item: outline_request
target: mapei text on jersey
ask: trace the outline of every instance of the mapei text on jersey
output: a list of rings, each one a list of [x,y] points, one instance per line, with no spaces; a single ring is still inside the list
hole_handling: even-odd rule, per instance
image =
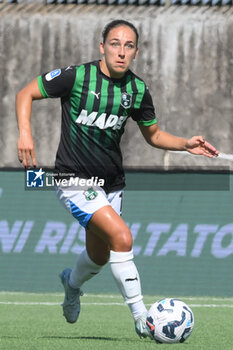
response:
[[[117,115],[110,114],[107,118],[107,113],[102,113],[101,115],[97,117],[98,113],[99,112],[91,112],[88,116],[88,111],[84,109],[82,109],[82,110],[75,122],[78,124],[81,124],[89,126],[95,126],[101,129],[112,128],[113,130],[117,129],[121,129],[122,125],[127,118],[129,116],[122,116],[118,117]]]

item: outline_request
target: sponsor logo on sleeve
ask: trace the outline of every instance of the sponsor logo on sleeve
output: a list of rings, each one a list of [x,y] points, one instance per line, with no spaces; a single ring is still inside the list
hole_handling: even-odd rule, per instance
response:
[[[61,69],[57,69],[55,70],[54,70],[50,72],[45,75],[45,79],[48,81],[50,81],[55,78],[59,76],[61,73]]]

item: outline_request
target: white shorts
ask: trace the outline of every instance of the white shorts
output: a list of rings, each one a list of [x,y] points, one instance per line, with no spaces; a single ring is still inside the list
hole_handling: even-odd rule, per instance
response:
[[[122,199],[123,191],[121,190],[113,192],[106,194],[104,190],[101,187],[95,186],[87,188],[84,190],[76,190],[76,191],[72,188],[61,186],[56,186],[56,193],[59,199],[65,207],[79,222],[84,228],[86,228],[90,219],[97,210],[105,206],[109,205],[116,211],[118,215],[121,215],[122,207]]]

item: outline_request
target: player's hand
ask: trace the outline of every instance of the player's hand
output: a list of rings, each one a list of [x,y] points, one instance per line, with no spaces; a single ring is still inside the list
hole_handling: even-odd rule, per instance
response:
[[[18,158],[21,163],[23,163],[24,167],[30,167],[32,162],[33,167],[36,167],[36,158],[34,148],[34,144],[32,136],[29,134],[23,134],[22,136],[21,134],[18,140]]]
[[[219,155],[219,151],[216,150],[216,148],[206,141],[205,140],[202,136],[194,136],[187,141],[186,146],[186,150],[190,153],[197,155],[201,155],[212,158],[212,157],[216,157]]]

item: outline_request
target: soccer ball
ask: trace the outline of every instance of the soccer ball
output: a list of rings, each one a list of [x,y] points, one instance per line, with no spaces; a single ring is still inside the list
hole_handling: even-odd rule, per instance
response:
[[[191,334],[194,326],[194,316],[192,310],[182,301],[177,299],[169,298],[165,298],[165,299],[155,302],[150,308],[147,316],[146,325],[153,339],[158,343],[181,343],[185,341]]]

